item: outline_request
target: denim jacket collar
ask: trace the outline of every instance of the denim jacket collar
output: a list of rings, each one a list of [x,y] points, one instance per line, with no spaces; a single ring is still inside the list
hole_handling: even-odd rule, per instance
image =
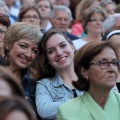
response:
[[[54,79],[53,77],[54,81],[53,79],[53,85],[54,87],[58,87],[64,84],[64,83],[61,77],[56,73]]]
[[[23,70],[22,73],[22,82],[25,80],[33,79],[30,77],[29,68],[27,68]]]
[[[32,95],[33,93],[34,95],[36,84],[32,81],[34,80],[30,77],[29,68],[27,68],[23,70],[22,73],[22,81],[21,81],[24,91],[24,93],[28,93]]]

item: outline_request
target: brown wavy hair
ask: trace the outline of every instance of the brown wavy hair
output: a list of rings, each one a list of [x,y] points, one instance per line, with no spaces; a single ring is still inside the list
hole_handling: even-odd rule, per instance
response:
[[[86,44],[76,52],[74,60],[74,63],[75,71],[78,77],[78,81],[77,82],[73,82],[73,84],[75,87],[76,88],[83,91],[88,91],[88,90],[90,86],[89,82],[81,73],[81,69],[84,68],[86,70],[88,70],[90,66],[90,62],[94,59],[93,58],[102,52],[102,50],[106,48],[107,47],[111,48],[115,53],[117,60],[119,60],[119,59],[116,47],[113,43],[109,41],[110,42],[106,41],[93,41],[95,42],[90,42]]]
[[[0,13],[0,23],[1,23],[8,28],[8,26],[9,28],[11,24],[10,21],[9,16],[8,16],[4,14]]]

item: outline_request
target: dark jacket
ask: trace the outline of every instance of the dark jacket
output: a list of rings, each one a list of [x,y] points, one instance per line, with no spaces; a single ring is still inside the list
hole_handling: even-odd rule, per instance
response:
[[[1,56],[0,57],[0,65],[5,66],[6,66],[6,62],[4,58]]]
[[[64,32],[67,36],[72,41],[74,40],[80,39],[80,38],[68,32]],[[51,29],[54,29],[54,28],[51,28]],[[45,32],[42,32],[44,34]],[[50,29],[49,30],[50,30]],[[46,31],[47,32],[47,31]]]
[[[73,41],[74,40],[76,40],[80,38],[72,34],[67,32],[67,37]]]
[[[22,73],[22,79],[21,83],[23,88],[25,97],[28,102],[29,102],[36,114],[37,120],[41,120],[41,119],[38,115],[36,111],[35,98],[36,84],[36,83],[30,76],[29,69],[27,68],[23,70]]]
[[[35,97],[36,83],[32,81],[34,80],[30,77],[29,70],[30,69],[24,69],[22,72],[22,79],[21,83],[23,88],[25,97],[26,99],[32,106],[34,109],[34,101]]]

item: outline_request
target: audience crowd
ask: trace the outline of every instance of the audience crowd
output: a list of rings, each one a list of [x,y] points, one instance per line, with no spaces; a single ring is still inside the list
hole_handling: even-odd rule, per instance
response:
[[[0,0],[0,120],[120,120],[120,46],[120,0]]]

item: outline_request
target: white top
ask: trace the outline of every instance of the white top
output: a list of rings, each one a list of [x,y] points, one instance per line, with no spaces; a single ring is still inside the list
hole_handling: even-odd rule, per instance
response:
[[[47,31],[52,28],[52,24],[48,21],[47,25],[45,29],[45,31]]]
[[[113,92],[119,93],[117,86],[115,85],[112,89]]]
[[[111,32],[107,35],[107,40],[110,39],[111,36],[115,35],[120,34],[120,30],[115,30]]]
[[[87,43],[87,42],[81,39],[77,39],[73,41],[72,41],[74,45],[76,50],[77,50]]]

